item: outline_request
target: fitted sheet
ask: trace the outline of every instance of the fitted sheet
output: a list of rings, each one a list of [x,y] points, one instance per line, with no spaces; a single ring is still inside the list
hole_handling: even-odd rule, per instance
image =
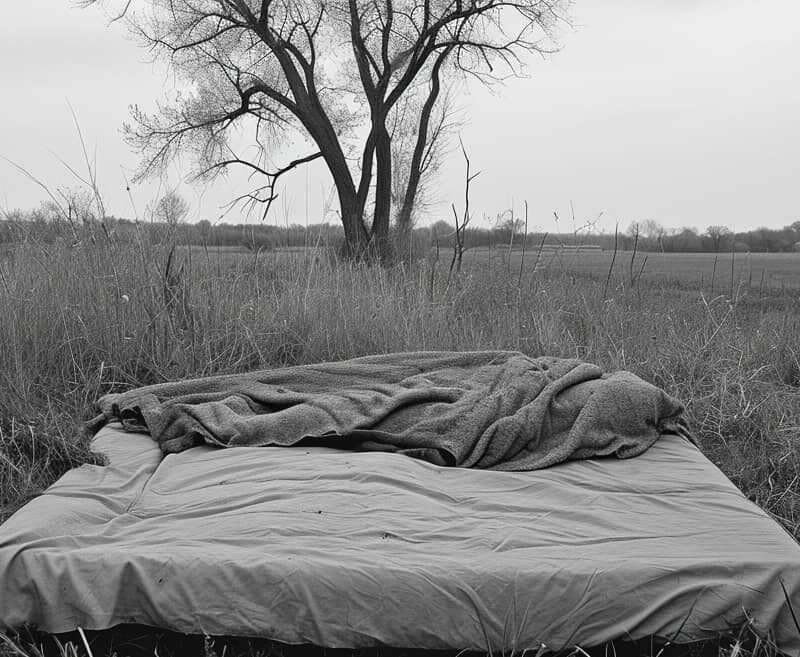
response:
[[[140,623],[188,633],[268,637],[284,642],[339,647],[391,646],[434,649],[519,650],[543,645],[556,650],[572,645],[593,646],[615,638],[636,639],[654,635],[680,642],[708,638],[750,616],[761,629],[770,629],[781,649],[793,655],[800,651],[800,631],[794,625],[785,596],[800,611],[800,547],[788,533],[743,495],[694,445],[676,436],[665,436],[638,458],[574,461],[534,472],[503,472],[441,467],[398,454],[343,451],[322,447],[198,447],[165,456],[148,436],[123,432],[118,425],[108,425],[95,436],[92,447],[110,457],[107,467],[85,465],[70,472],[0,526],[0,626],[34,625],[48,632],[108,628],[121,623]]]

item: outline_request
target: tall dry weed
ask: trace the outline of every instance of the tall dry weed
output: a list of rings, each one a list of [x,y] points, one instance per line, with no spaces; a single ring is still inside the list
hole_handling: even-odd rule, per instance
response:
[[[79,425],[92,401],[105,392],[172,379],[345,358],[374,353],[422,350],[518,349],[529,354],[588,359],[611,369],[630,369],[685,401],[705,450],[746,493],[778,517],[797,536],[800,421],[800,314],[790,305],[745,297],[706,296],[700,290],[639,276],[635,286],[557,267],[544,270],[507,265],[510,256],[469,260],[458,277],[449,276],[445,266],[434,260],[390,269],[340,261],[324,248],[269,252],[229,252],[176,243],[169,233],[157,236],[142,226],[123,235],[102,235],[80,241],[24,239],[0,264],[0,411],[2,435],[8,444],[43,442],[39,454],[54,452],[53,436],[61,446],[75,444]],[[3,481],[30,480],[31,463],[4,452]],[[62,454],[37,488],[87,454],[59,447]],[[6,509],[15,507],[14,493],[2,502]],[[11,491],[30,487],[17,482]]]
[[[612,369],[629,369],[685,401],[702,450],[752,499],[774,515],[796,537],[800,536],[800,311],[785,296],[709,295],[697,287],[637,275],[635,285],[625,276],[578,274],[565,265],[542,267],[510,262],[511,253],[466,259],[459,275],[451,276],[446,264],[434,258],[388,269],[340,261],[328,249],[234,252],[177,243],[174,232],[157,235],[141,226],[126,233],[88,233],[78,240],[29,235],[0,260],[0,521],[69,468],[92,459],[80,429],[93,400],[107,392],[166,380],[354,357],[371,353],[423,350],[517,349],[526,353],[586,359]]]

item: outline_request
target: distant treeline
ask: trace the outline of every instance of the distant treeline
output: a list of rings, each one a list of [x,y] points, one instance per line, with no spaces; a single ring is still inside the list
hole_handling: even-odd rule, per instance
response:
[[[338,247],[344,238],[342,226],[333,224],[291,225],[209,223],[206,219],[194,224],[138,221],[108,216],[102,221],[84,218],[80,221],[69,221],[54,214],[44,215],[39,209],[29,212],[17,210],[6,214],[6,219],[0,219],[0,245],[32,240],[43,243],[62,241],[78,242],[87,239],[113,239],[120,240],[145,239],[157,242],[168,240],[177,244],[204,245],[210,247],[239,247],[254,251],[315,246]],[[511,222],[492,228],[466,228],[463,233],[463,249],[480,247],[542,249],[565,248],[580,248],[680,252],[781,252],[800,251],[800,220],[779,230],[760,228],[750,231],[734,233],[721,226],[711,226],[703,233],[691,228],[685,228],[679,231],[667,231],[653,222],[635,223],[616,234],[590,232],[562,233],[531,232],[524,235],[518,224],[512,229]],[[437,221],[434,225],[414,228],[410,246],[417,252],[422,249],[452,250],[456,240],[455,226],[444,221]]]

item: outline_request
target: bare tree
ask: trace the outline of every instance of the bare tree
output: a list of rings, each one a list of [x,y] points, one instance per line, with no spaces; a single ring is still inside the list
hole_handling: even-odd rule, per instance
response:
[[[665,228],[658,222],[652,219],[646,219],[641,225],[641,233],[650,241],[654,248],[658,248],[659,250],[663,250],[663,240],[666,233]]]
[[[496,216],[494,229],[496,233],[500,234],[504,240],[512,243],[516,237],[524,234],[524,223],[523,219],[514,216],[510,209],[500,213]]]
[[[218,176],[234,165],[247,168],[263,183],[238,200],[268,208],[276,196],[276,182],[287,173],[318,158],[324,161],[334,181],[349,253],[358,255],[375,246],[380,253],[388,235],[392,196],[392,120],[406,94],[418,92],[421,106],[414,125],[408,179],[399,216],[405,218],[425,170],[426,152],[436,130],[435,111],[444,78],[476,79],[487,84],[522,72],[525,54],[552,52],[554,30],[571,0],[83,0],[84,5],[118,2],[134,33],[190,87],[151,116],[135,107],[127,139],[145,156],[139,177],[159,171],[179,153],[193,154],[199,178]],[[305,140],[310,152],[276,166],[275,153],[289,144]],[[237,152],[234,136],[240,128],[252,131],[256,154]]]
[[[706,228],[706,235],[711,239],[715,252],[719,252],[724,242],[732,235],[731,231],[727,227],[719,225],[713,225]]]
[[[183,221],[189,213],[189,205],[183,197],[174,189],[170,189],[159,199],[153,211],[153,215],[156,220],[167,224],[173,226]]]
[[[426,89],[408,93],[398,102],[397,109],[393,114],[390,135],[392,146],[392,212],[401,242],[407,239],[410,231],[414,225],[417,215],[438,201],[432,185],[440,169],[444,155],[449,146],[449,139],[461,125],[460,117],[455,109],[454,90],[452,85],[442,94],[440,102],[431,105],[432,111],[426,122],[428,133],[424,149],[418,153],[414,146],[420,142],[417,130],[420,115],[425,109],[426,101],[430,98]]]
[[[649,219],[642,221],[633,221],[628,228],[627,233],[634,239],[634,243],[647,249],[654,249],[663,250],[663,243],[666,232],[665,228],[655,220]]]

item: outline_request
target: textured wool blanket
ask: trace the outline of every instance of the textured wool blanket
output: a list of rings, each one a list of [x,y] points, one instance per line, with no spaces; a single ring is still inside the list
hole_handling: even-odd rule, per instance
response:
[[[100,415],[88,424],[95,431],[108,421],[120,420],[126,430],[149,433],[165,453],[178,452],[199,444],[238,446],[320,444],[332,447],[399,452],[440,465],[522,471],[543,468],[567,460],[613,455],[626,459],[642,453],[665,432],[688,436],[681,403],[629,372],[604,373],[598,366],[583,361],[546,357],[532,358],[518,352],[484,351],[476,352],[422,352],[379,355],[341,361],[158,384],[104,396],[97,402]]]

